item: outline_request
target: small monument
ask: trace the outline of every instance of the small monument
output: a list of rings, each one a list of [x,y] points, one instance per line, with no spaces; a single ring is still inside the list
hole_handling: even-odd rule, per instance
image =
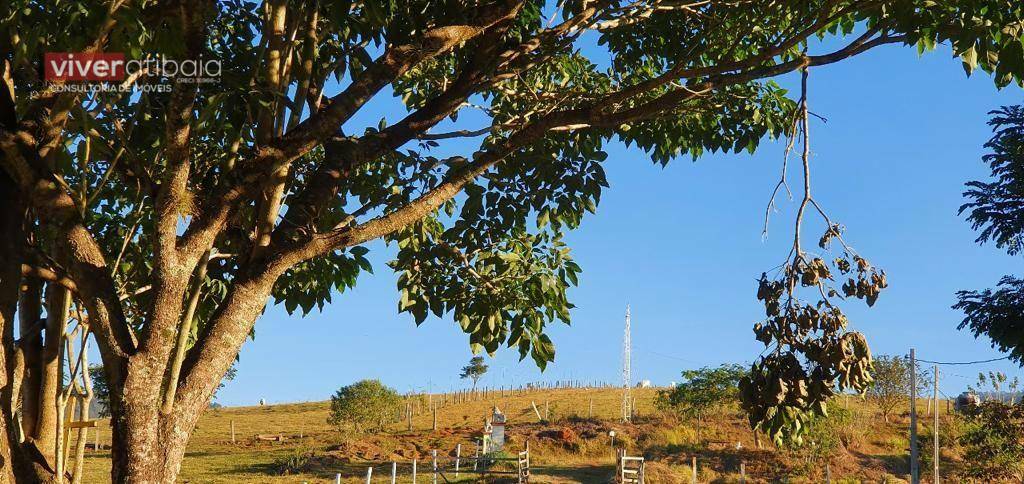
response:
[[[490,436],[488,448],[489,451],[501,451],[503,448],[505,440],[505,429],[506,417],[495,405],[490,423]]]

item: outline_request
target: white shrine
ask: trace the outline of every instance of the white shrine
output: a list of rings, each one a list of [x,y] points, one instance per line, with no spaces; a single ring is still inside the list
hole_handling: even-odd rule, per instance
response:
[[[505,441],[505,429],[506,417],[495,405],[490,421],[489,442],[486,449],[490,452],[502,451]]]

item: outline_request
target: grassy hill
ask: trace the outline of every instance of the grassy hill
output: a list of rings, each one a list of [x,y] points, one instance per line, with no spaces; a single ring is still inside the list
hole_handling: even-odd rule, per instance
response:
[[[779,449],[765,442],[759,450],[752,432],[736,411],[709,417],[701,426],[659,413],[654,406],[656,389],[634,389],[638,416],[632,424],[620,423],[621,393],[620,388],[531,390],[514,395],[498,392],[459,397],[430,396],[414,405],[413,431],[409,431],[407,421],[393,423],[386,432],[369,435],[351,435],[328,425],[329,402],[211,409],[202,417],[188,449],[180,481],[199,483],[274,482],[333,482],[336,473],[342,473],[344,482],[365,482],[367,466],[374,466],[374,482],[390,482],[391,461],[399,462],[399,482],[410,482],[411,460],[419,460],[419,482],[429,482],[430,451],[437,450],[440,460],[453,459],[457,444],[462,444],[462,456],[471,456],[485,417],[495,404],[508,415],[509,450],[518,451],[529,441],[535,482],[559,483],[580,482],[608,482],[615,471],[609,431],[616,431],[616,446],[625,446],[629,454],[647,456],[647,482],[690,483],[692,457],[698,458],[699,482],[738,482],[740,462],[746,467],[747,482],[824,482],[827,462],[833,482],[897,482],[906,475],[906,416],[898,416],[886,424],[871,405],[855,397],[833,401],[833,418],[799,450]],[[86,482],[109,482],[109,450],[91,450],[86,460]],[[930,418],[922,418],[923,455],[930,456]],[[449,402],[437,411],[438,431],[431,431],[433,418],[426,399]],[[943,469],[956,467],[956,449],[943,451]],[[259,440],[257,435],[284,437],[282,442]],[[547,407],[547,422],[539,422],[533,404],[543,416]],[[101,428],[101,439],[109,439],[109,430]],[[939,414],[944,421],[950,420],[942,407]],[[236,442],[230,442],[233,421]],[[932,468],[929,460],[922,468]]]

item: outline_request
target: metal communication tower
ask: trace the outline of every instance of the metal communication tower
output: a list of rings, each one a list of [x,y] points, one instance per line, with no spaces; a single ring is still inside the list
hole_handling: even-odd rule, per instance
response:
[[[633,402],[631,394],[631,377],[630,373],[631,357],[631,340],[630,317],[630,309],[627,304],[623,345],[623,389],[622,416],[624,422],[630,422],[633,415]]]

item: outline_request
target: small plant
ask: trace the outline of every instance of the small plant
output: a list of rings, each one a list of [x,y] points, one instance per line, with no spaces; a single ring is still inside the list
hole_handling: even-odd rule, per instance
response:
[[[272,465],[275,472],[280,475],[286,475],[299,474],[304,472],[311,461],[317,456],[315,452],[307,449],[295,449],[292,453],[275,461]]]
[[[357,432],[382,430],[386,422],[395,416],[402,403],[401,396],[394,390],[384,385],[379,380],[363,380],[351,385],[341,387],[331,399],[331,412],[327,422],[340,427],[351,425]]]

